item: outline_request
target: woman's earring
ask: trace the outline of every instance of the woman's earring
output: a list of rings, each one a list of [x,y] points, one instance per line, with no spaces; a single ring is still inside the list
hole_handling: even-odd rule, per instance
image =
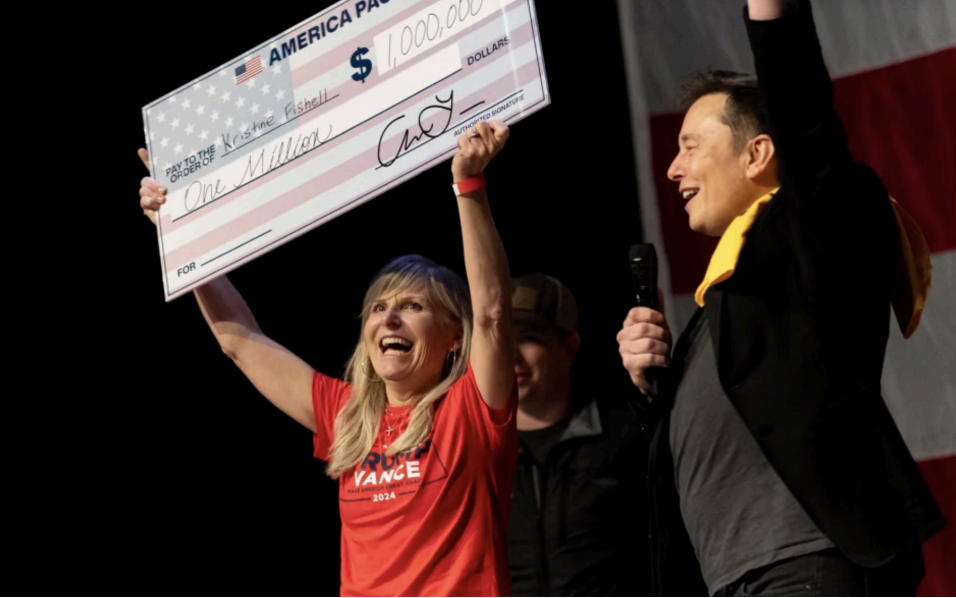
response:
[[[360,369],[362,374],[368,381],[373,382],[377,381],[378,379],[373,368],[373,372],[376,376],[375,378],[369,376],[366,370],[368,369],[367,365],[368,363],[368,359],[362,361],[362,365]]]
[[[449,353],[448,357],[446,357],[446,367],[447,375],[451,373],[454,369],[457,359],[458,351],[454,351]],[[450,358],[450,364],[449,361],[449,356]]]

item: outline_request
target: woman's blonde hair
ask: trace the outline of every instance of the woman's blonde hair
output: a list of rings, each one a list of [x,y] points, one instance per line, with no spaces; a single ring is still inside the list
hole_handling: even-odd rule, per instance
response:
[[[450,321],[462,327],[462,345],[450,365],[447,361],[440,383],[430,390],[411,408],[407,430],[387,447],[387,455],[394,455],[417,447],[426,440],[433,422],[436,401],[447,393],[453,383],[466,373],[469,358],[472,332],[472,317],[469,292],[466,284],[459,275],[427,258],[417,255],[406,255],[395,259],[384,267],[376,276],[366,292],[361,315],[362,331],[354,352],[346,367],[345,380],[351,384],[351,396],[337,416],[334,425],[334,438],[326,471],[330,477],[337,478],[364,459],[373,446],[387,402],[384,381],[374,372],[369,360],[364,339],[364,330],[373,304],[377,299],[419,287],[425,288],[431,301],[437,306],[443,307]]]

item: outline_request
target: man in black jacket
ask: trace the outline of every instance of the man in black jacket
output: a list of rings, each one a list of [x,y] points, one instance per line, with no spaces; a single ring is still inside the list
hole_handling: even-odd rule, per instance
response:
[[[645,478],[637,473],[647,460],[647,438],[639,424],[635,405],[596,400],[590,393],[596,389],[572,385],[572,368],[579,345],[576,302],[568,289],[556,279],[539,274],[514,279],[513,304],[518,340],[516,370],[519,398],[517,417],[520,442],[509,529],[509,562],[514,596],[555,596],[646,595],[650,589]]]
[[[722,238],[696,296],[699,308],[669,356],[671,340],[663,314],[643,308],[632,310],[618,336],[623,361],[635,384],[647,393],[647,367],[668,366],[651,409],[659,418],[650,449],[651,550],[656,594],[683,595],[706,591],[713,595],[913,595],[922,573],[921,543],[945,524],[881,398],[880,381],[892,304],[901,327],[908,335],[918,322],[918,295],[927,289],[898,286],[918,265],[905,258],[896,210],[876,173],[851,158],[843,126],[833,107],[831,87],[807,0],[749,0],[745,18],[757,70],[757,79],[725,72],[698,73],[684,90],[688,107],[679,139],[680,149],[668,172],[686,202],[691,229]]]

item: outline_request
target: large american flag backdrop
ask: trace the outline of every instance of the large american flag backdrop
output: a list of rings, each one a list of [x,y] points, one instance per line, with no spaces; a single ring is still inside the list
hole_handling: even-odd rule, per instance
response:
[[[853,155],[879,172],[888,190],[919,223],[929,244],[933,269],[932,287],[919,329],[906,341],[893,323],[882,379],[883,395],[921,471],[950,525],[923,545],[927,573],[918,594],[956,596],[956,430],[956,0],[910,0],[902,2],[859,0],[814,0],[813,9],[824,56],[834,82],[835,103],[848,134]],[[742,17],[743,0],[618,0],[630,100],[644,240],[655,243],[661,256],[659,285],[665,290],[665,307],[673,328],[681,330],[695,308],[693,295],[717,241],[691,232],[676,185],[666,179],[666,169],[676,153],[682,117],[674,108],[674,91],[680,78],[690,71],[706,67],[755,72]]]

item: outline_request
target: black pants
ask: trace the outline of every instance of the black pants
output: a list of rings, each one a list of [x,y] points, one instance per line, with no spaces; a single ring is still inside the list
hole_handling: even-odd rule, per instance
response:
[[[749,572],[717,592],[715,596],[914,596],[919,582],[923,576],[923,564],[921,548],[897,556],[888,563],[878,568],[869,569],[855,564],[835,548],[784,560]]]

